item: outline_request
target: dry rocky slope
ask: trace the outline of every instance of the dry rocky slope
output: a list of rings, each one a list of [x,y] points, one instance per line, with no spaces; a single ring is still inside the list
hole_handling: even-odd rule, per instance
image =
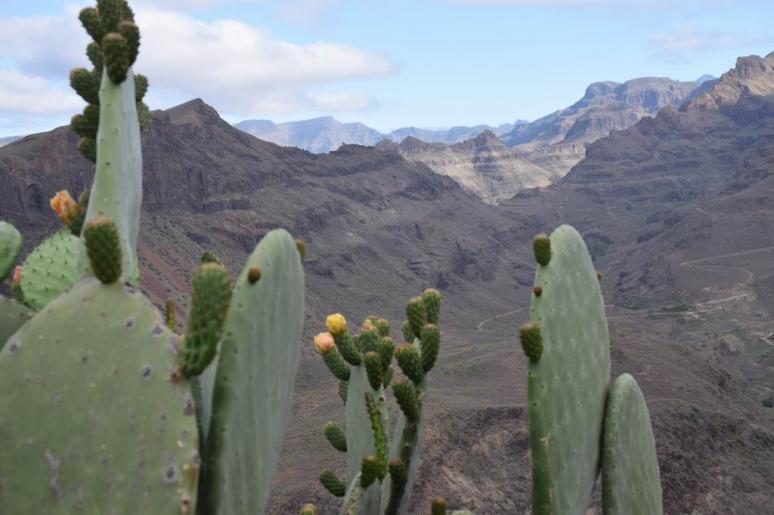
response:
[[[608,135],[612,130],[622,130],[632,126],[645,116],[652,116],[665,107],[678,107],[704,84],[708,87],[711,83],[702,78],[694,82],[681,82],[663,78],[637,78],[624,83],[600,82],[589,85],[582,99],[571,106],[529,123],[517,125],[509,134],[485,133],[471,140],[452,145],[423,145],[414,138],[397,145],[381,142],[379,147],[395,149],[408,160],[424,163],[438,173],[452,177],[464,188],[490,203],[496,203],[511,197],[515,192],[526,187],[545,187],[563,176],[584,157],[586,145]]]
[[[530,469],[526,423],[526,363],[516,341],[515,328],[526,319],[534,265],[529,245],[532,236],[567,221],[582,230],[601,270],[609,308],[614,372],[631,371],[641,383],[653,415],[663,480],[666,513],[758,513],[772,501],[770,481],[774,474],[774,410],[764,407],[774,385],[774,351],[766,338],[774,329],[774,201],[774,96],[745,85],[769,77],[770,58],[744,58],[708,95],[735,88],[741,92],[735,102],[716,109],[688,105],[683,112],[670,109],[591,145],[585,160],[553,187],[522,192],[496,207],[463,191],[457,183],[393,152],[350,145],[321,156],[262,142],[229,126],[199,100],[156,114],[144,134],[145,182],[142,259],[144,283],[157,301],[186,292],[189,276],[202,250],[213,249],[234,271],[258,238],[272,227],[285,226],[309,243],[307,337],[320,330],[324,313],[341,310],[355,321],[373,312],[401,321],[403,300],[428,285],[442,288],[445,298],[444,345],[429,400],[431,409],[414,500],[416,513],[428,512],[429,500],[439,494],[480,514],[521,514],[529,509]],[[323,513],[333,513],[338,503],[319,487],[315,477],[324,465],[341,470],[343,457],[327,446],[320,427],[343,413],[334,382],[306,340],[304,344],[291,423],[270,513],[295,513],[303,502],[317,502]],[[56,226],[46,201],[58,188],[80,191],[90,180],[89,165],[74,152],[75,137],[65,128],[30,137],[0,149],[0,217],[14,221],[29,237],[26,248]],[[763,71],[744,75],[746,67]]]

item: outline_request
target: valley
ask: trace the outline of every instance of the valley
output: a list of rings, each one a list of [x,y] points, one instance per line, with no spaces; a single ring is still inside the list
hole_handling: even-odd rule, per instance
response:
[[[437,494],[477,513],[523,513],[530,508],[530,467],[526,421],[526,360],[517,341],[517,326],[527,320],[534,268],[531,237],[569,222],[582,233],[601,273],[610,327],[614,374],[631,371],[641,384],[652,415],[660,463],[666,513],[757,513],[769,498],[774,463],[774,348],[769,338],[774,329],[774,63],[774,54],[741,58],[736,67],[687,102],[689,86],[663,97],[629,94],[633,86],[603,85],[591,92],[643,105],[642,116],[606,136],[609,122],[588,122],[588,128],[601,128],[590,143],[571,129],[534,150],[519,149],[526,125],[513,129],[510,148],[493,134],[449,146],[411,141],[413,160],[404,144],[350,145],[319,155],[262,141],[231,126],[201,99],[155,113],[143,134],[145,181],[141,257],[143,284],[156,304],[175,299],[178,319],[184,321],[190,276],[203,250],[217,252],[233,275],[257,240],[270,229],[281,225],[308,243],[306,331],[292,415],[279,474],[275,479],[270,513],[292,513],[309,501],[328,514],[339,504],[316,481],[322,467],[342,468],[342,458],[326,443],[320,428],[343,411],[334,381],[312,347],[311,337],[322,329],[325,314],[341,310],[353,323],[375,312],[400,324],[405,300],[427,287],[439,287],[444,296],[442,348],[430,393],[430,414],[413,502],[419,514]],[[91,166],[75,152],[76,136],[65,127],[28,137],[0,148],[0,214],[25,232],[27,250],[58,226],[47,202],[59,189],[80,193],[91,180]],[[492,159],[513,160],[568,144],[574,139],[588,144],[567,173],[541,176],[532,168],[525,168],[534,183],[522,183],[487,203],[450,173],[436,171],[435,151],[494,195],[498,182],[478,167],[459,164],[476,154],[490,171]],[[561,114],[551,118],[559,125],[586,123]],[[495,172],[513,180],[519,170],[508,164]]]

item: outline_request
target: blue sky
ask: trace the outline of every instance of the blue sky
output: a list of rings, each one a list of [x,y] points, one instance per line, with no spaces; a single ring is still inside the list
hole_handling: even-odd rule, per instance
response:
[[[144,40],[136,70],[149,76],[152,85],[147,100],[152,108],[166,108],[198,96],[215,107],[230,122],[253,117],[284,121],[331,114],[343,121],[362,121],[384,132],[405,125],[432,127],[485,123],[494,125],[519,119],[534,119],[575,102],[589,83],[601,80],[622,81],[639,76],[661,76],[690,81],[705,73],[719,75],[732,67],[737,56],[774,52],[774,35],[769,26],[774,17],[774,1],[747,0],[743,3],[720,0],[629,0],[141,0],[133,1]],[[49,129],[66,123],[83,104],[67,87],[67,70],[88,64],[82,54],[88,40],[75,19],[80,8],[94,3],[53,0],[1,0],[0,5],[0,137]]]

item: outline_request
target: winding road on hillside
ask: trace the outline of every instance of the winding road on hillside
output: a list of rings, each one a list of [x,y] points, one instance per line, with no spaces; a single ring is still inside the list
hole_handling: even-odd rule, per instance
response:
[[[732,286],[731,290],[746,289],[755,279],[755,273],[748,269],[740,266],[711,264],[711,262],[723,259],[746,256],[767,252],[774,252],[774,245],[762,248],[752,249],[683,261],[679,266],[685,268],[691,268],[711,273],[721,273],[728,270],[742,273],[746,276],[743,281]],[[679,311],[680,315],[697,315],[721,309],[723,303],[748,297],[752,294],[748,290],[732,295],[697,303],[694,310],[688,311]],[[517,314],[529,309],[529,305],[518,309],[498,314],[480,322],[477,327],[478,332],[484,331],[486,325],[496,320]],[[675,315],[677,311],[658,311],[647,313],[651,315]],[[632,314],[609,314],[607,318],[619,318],[634,315]],[[615,308],[615,305],[607,304],[606,309]]]

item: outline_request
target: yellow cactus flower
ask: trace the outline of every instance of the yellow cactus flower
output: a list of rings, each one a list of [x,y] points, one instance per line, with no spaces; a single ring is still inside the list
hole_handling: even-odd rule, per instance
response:
[[[63,190],[56,193],[56,194],[50,201],[50,207],[54,210],[58,217],[65,225],[69,225],[77,215],[81,212],[82,208],[71,196],[67,190]]]
[[[319,354],[323,355],[335,349],[335,343],[332,335],[327,332],[317,334],[314,340],[315,349]]]
[[[17,265],[14,270],[12,277],[12,286],[16,287],[20,285],[22,277],[22,273],[23,269],[21,265]]]
[[[328,330],[332,335],[336,336],[345,333],[347,330],[347,324],[346,320],[342,314],[337,313],[328,316],[326,320],[326,326]]]

